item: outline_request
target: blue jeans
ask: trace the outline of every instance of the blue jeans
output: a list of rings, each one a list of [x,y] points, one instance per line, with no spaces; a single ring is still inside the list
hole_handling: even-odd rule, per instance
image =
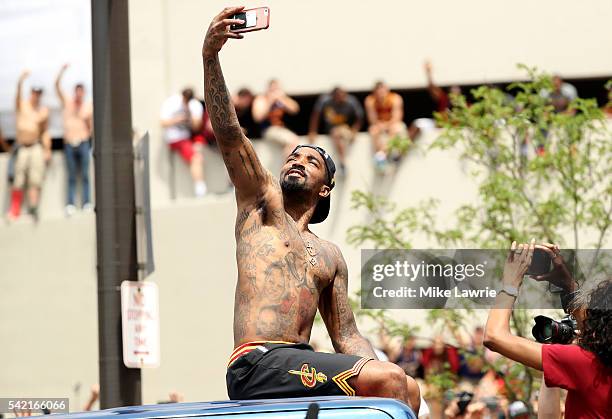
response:
[[[82,185],[82,200],[83,204],[90,203],[90,190],[89,173],[90,151],[90,140],[85,140],[77,146],[72,146],[68,144],[64,144],[64,150],[68,173],[68,190],[67,205],[75,205],[75,200],[77,176],[80,173]]]

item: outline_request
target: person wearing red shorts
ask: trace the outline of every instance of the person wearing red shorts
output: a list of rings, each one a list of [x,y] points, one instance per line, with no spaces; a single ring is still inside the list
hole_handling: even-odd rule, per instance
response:
[[[174,95],[165,100],[162,106],[160,118],[162,127],[165,129],[164,136],[171,150],[178,153],[182,158],[190,167],[190,171],[194,184],[194,193],[196,197],[202,197],[207,193],[207,188],[204,179],[202,145],[198,142],[194,141],[194,137],[193,133],[200,131],[202,123],[203,109],[202,105],[198,100],[194,98],[194,91],[190,88],[186,88],[180,94]]]

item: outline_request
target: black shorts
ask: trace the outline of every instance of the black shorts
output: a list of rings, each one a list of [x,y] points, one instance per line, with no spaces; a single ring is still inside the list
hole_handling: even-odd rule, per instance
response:
[[[310,345],[301,343],[251,342],[238,347],[231,356],[226,377],[228,396],[233,400],[341,395],[355,396],[355,391],[348,382],[348,379],[359,374],[363,366],[371,359],[352,355],[315,352]]]

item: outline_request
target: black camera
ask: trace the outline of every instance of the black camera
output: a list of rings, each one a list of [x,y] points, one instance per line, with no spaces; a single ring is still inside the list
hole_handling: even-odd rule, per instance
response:
[[[535,324],[532,329],[532,334],[537,341],[541,343],[549,343],[568,344],[572,342],[576,335],[577,323],[572,317],[568,315],[557,321],[549,317],[539,315],[534,318]]]
[[[466,413],[468,405],[472,402],[474,395],[473,393],[464,391],[457,393],[453,392],[452,390],[448,390],[445,394],[446,399],[450,402],[454,399],[456,399],[458,410],[458,415],[463,415]]]

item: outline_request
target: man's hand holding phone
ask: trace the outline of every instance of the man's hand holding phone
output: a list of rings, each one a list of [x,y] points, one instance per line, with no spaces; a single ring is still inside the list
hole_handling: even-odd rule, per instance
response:
[[[208,29],[205,39],[202,52],[203,56],[217,54],[229,38],[238,39],[243,39],[242,33],[266,29],[269,27],[269,23],[270,11],[268,7],[262,7],[245,10],[244,6],[226,8],[213,19]]]
[[[244,6],[240,6],[238,7],[230,7],[226,8],[213,19],[206,34],[202,51],[203,56],[210,56],[218,53],[228,39],[242,39],[243,35],[229,30],[232,25],[241,25],[245,23],[242,19],[234,19],[233,16],[244,11]]]

